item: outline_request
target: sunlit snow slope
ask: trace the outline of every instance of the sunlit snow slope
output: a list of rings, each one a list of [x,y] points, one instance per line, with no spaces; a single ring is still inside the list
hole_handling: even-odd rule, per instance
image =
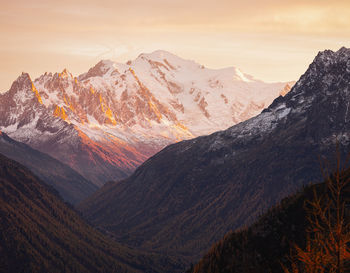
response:
[[[221,130],[254,116],[271,103],[277,96],[286,94],[294,83],[266,83],[244,73],[234,67],[216,70],[207,68],[192,61],[184,60],[166,51],[156,51],[150,54],[142,54],[133,61],[123,64],[105,60],[98,63],[86,73],[76,77],[65,69],[60,73],[46,73],[33,81],[28,74],[24,73],[16,80],[8,92],[0,96],[0,129],[16,140],[24,142],[41,151],[45,152],[69,165],[96,184],[101,185],[107,181],[124,178],[146,159],[168,144]]]

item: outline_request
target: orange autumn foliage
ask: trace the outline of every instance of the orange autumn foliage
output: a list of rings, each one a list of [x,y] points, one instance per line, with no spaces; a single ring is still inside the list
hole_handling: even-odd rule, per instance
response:
[[[326,182],[326,187],[325,192],[321,194],[314,191],[314,198],[306,203],[306,207],[308,214],[308,220],[309,224],[307,241],[305,249],[295,245],[291,259],[292,260],[290,268],[283,266],[284,273],[298,273],[302,272],[311,273],[338,273],[349,272],[350,250],[350,223],[346,214],[346,206],[348,202],[344,197],[344,192],[348,187],[350,183],[350,178],[345,175],[347,167],[341,167],[339,152],[338,153],[335,172],[329,175],[329,167],[323,168]]]

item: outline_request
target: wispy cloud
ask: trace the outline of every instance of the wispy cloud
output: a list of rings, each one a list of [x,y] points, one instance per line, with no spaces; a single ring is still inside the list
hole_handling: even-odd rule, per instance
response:
[[[0,18],[0,59],[0,89],[6,89],[17,73],[25,68],[29,68],[29,72],[35,75],[41,73],[44,69],[53,70],[64,65],[78,73],[87,70],[89,65],[98,60],[108,58],[120,61],[132,59],[142,52],[160,49],[169,50],[186,58],[194,59],[208,66],[218,67],[235,65],[256,76],[268,80],[278,80],[295,79],[301,74],[317,51],[327,48],[336,49],[341,46],[350,46],[350,1],[300,0],[248,0],[244,1],[230,0],[175,0],[62,0],[58,1],[36,0],[27,1],[21,0],[1,1]],[[278,66],[287,66],[282,69]]]

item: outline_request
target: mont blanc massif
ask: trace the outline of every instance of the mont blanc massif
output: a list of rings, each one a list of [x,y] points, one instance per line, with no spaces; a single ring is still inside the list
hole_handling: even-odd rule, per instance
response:
[[[35,79],[25,72],[18,76],[8,91],[0,93],[0,272],[278,272],[305,272],[290,271],[304,266],[300,258],[297,265],[291,262],[290,253],[297,243],[300,250],[311,244],[307,240],[313,236],[305,223],[309,217],[303,205],[328,182],[320,170],[320,161],[328,159],[332,167],[335,153],[342,157],[350,152],[350,50],[344,47],[336,51],[320,51],[298,81],[269,83],[259,80],[235,67],[212,69],[164,51],[143,54],[124,64],[103,59],[83,74],[74,76],[66,69],[59,73],[46,73]],[[350,172],[344,167],[341,178],[347,180]],[[344,205],[343,214],[348,217],[348,206]]]

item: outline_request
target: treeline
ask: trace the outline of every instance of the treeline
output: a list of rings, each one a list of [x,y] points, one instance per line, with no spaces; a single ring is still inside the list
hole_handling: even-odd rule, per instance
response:
[[[226,235],[221,241],[214,245],[208,253],[194,266],[187,271],[195,273],[277,273],[333,273],[350,272],[350,173],[348,162],[341,164],[339,156],[333,166],[325,162],[323,170],[325,181],[322,183],[306,187],[296,194],[283,200],[279,205],[271,209],[261,217],[254,225]]]

